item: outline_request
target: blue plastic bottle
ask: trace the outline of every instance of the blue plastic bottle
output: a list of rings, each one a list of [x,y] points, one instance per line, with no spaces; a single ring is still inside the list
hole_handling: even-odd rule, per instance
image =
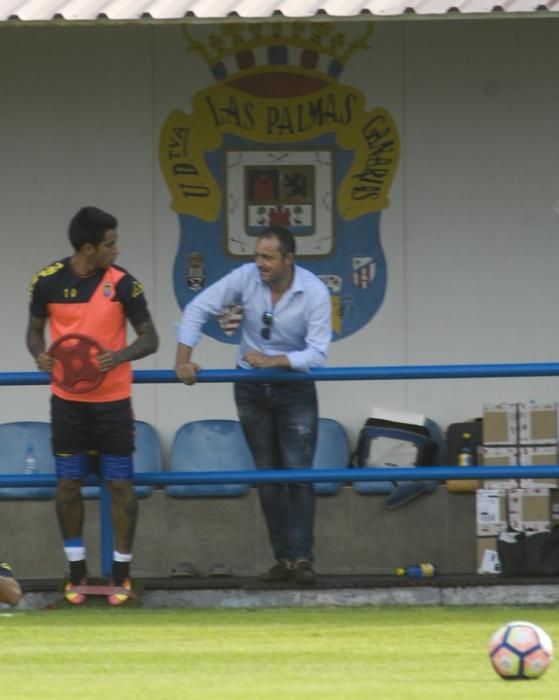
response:
[[[437,567],[433,564],[427,562],[423,562],[418,564],[409,565],[405,567],[400,567],[395,570],[398,576],[406,576],[410,578],[419,578],[435,576],[438,572]]]
[[[35,474],[37,471],[37,465],[34,447],[33,442],[28,442],[26,448],[24,470],[25,474]]]

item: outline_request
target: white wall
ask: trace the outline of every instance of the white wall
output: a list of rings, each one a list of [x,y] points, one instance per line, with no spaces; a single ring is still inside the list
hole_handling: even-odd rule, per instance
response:
[[[401,139],[401,162],[380,227],[388,268],[388,292],[379,312],[363,330],[333,345],[328,366],[524,362],[556,361],[559,336],[556,308],[559,289],[555,263],[559,258],[559,104],[557,20],[498,20],[379,22],[367,60],[350,62],[341,81],[357,86],[366,95],[368,108],[385,107],[396,119]],[[172,109],[191,110],[190,99],[213,80],[199,57],[186,53],[178,27],[0,27],[0,212],[0,311],[4,328],[1,371],[22,371],[35,369],[24,347],[29,279],[38,268],[71,252],[66,240],[67,221],[82,204],[96,204],[116,214],[120,223],[121,263],[142,280],[163,342],[159,353],[136,364],[137,369],[172,368],[175,349],[173,326],[180,314],[172,290],[172,268],[178,240],[178,225],[158,163],[158,131]],[[486,400],[559,400],[558,379],[418,380],[406,382],[324,382],[319,385],[322,415],[338,418],[354,436],[372,404],[422,411],[443,425],[478,414]],[[191,388],[174,385],[135,386],[136,416],[154,423],[168,443],[175,429],[184,421],[200,417],[235,417],[230,384],[206,384]],[[0,420],[48,419],[47,387],[3,387]],[[234,347],[204,338],[196,357],[205,368],[232,367]]]

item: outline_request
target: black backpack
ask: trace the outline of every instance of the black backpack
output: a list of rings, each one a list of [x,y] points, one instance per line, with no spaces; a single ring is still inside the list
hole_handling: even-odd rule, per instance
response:
[[[428,420],[425,425],[421,425],[377,418],[368,418],[361,429],[355,450],[352,455],[352,465],[359,468],[432,466],[439,463],[440,453],[440,446],[433,438],[434,423]],[[392,492],[396,484],[392,481],[368,481],[353,483],[358,493],[376,493],[387,494]]]

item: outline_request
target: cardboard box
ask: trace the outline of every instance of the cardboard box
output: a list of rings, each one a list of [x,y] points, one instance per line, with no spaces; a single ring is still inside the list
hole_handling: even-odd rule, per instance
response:
[[[479,464],[485,466],[514,466],[518,465],[518,451],[516,447],[484,447],[479,450]],[[491,479],[483,481],[483,488],[490,489],[501,489],[518,488],[519,484],[517,479],[504,478],[502,479]]]
[[[551,511],[551,522],[552,528],[559,526],[559,491],[557,490],[550,491]]]
[[[477,546],[477,572],[480,574],[501,574],[501,567],[497,549],[497,537],[478,537],[476,542]]]
[[[507,528],[507,492],[503,489],[478,489],[476,492],[476,534],[478,537],[483,536],[496,536],[503,530]]]
[[[557,445],[551,445],[547,446],[525,446],[519,447],[519,464],[523,466],[544,465],[556,465],[558,462],[558,450]],[[520,488],[552,488],[554,489],[559,487],[559,479],[555,478],[520,478]]]
[[[485,404],[483,407],[482,426],[483,434],[483,444],[486,446],[499,446],[516,445],[518,441],[518,404],[502,403],[496,404]]]
[[[518,414],[519,444],[526,445],[544,445],[557,443],[558,438],[558,414],[556,402],[540,404],[534,402],[518,404]]]
[[[507,502],[508,508],[508,521],[511,528],[518,531],[531,532],[542,532],[551,530],[551,503],[550,490],[543,488],[532,488],[520,489],[509,490]]]

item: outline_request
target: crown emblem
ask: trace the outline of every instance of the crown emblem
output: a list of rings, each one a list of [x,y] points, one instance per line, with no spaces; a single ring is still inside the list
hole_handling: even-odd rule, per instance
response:
[[[330,23],[297,21],[286,23],[233,23],[220,25],[218,31],[212,31],[203,41],[191,35],[186,24],[182,29],[188,51],[197,51],[208,64],[214,77],[218,81],[230,79],[242,72],[264,69],[287,72],[294,70],[324,75],[332,79],[339,77],[348,59],[356,50],[368,48],[367,40],[373,31],[373,22],[366,22],[364,29],[360,24],[360,35],[353,37],[340,31],[335,25]]]

